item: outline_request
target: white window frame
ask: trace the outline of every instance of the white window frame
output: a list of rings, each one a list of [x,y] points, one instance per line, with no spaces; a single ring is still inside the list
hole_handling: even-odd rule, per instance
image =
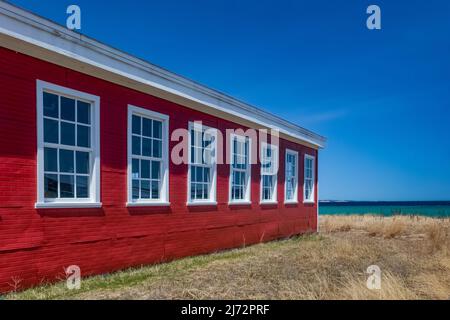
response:
[[[315,203],[315,165],[316,167],[315,160],[315,156],[310,156],[312,155],[305,154],[304,161],[304,174],[303,193],[303,202],[306,203]],[[306,160],[308,159],[312,160],[312,166],[311,171],[312,169],[312,175],[311,180],[312,178],[312,185],[311,196],[308,200],[306,197]]]
[[[235,134],[231,133],[230,136],[230,164],[229,187],[229,205],[251,204],[251,171],[252,161],[251,156],[252,152],[252,139],[249,137]],[[247,169],[244,171],[246,175],[245,188],[245,194],[244,199],[232,199],[232,190],[233,172],[236,171],[243,172],[243,170],[233,168],[234,139],[236,139],[240,142],[244,142],[248,141],[248,160]]]
[[[150,110],[132,105],[128,105],[127,137],[127,201],[126,206],[130,207],[135,206],[170,206],[169,197],[169,120],[169,116]],[[162,155],[161,178],[161,182],[160,199],[133,199],[132,194],[132,157],[145,158],[149,158],[142,156],[134,156],[132,153],[132,119],[133,115],[162,122]]]
[[[216,195],[217,177],[217,152],[218,154],[217,145],[217,129],[203,125],[198,122],[189,122],[188,129],[188,163],[187,204],[189,206],[213,205],[217,205]],[[209,196],[209,199],[191,199],[191,137],[191,133],[192,129],[197,130],[201,130],[206,131],[206,130],[214,136],[214,148],[215,152],[211,159],[212,160],[211,171],[211,188]]]
[[[260,204],[277,204],[278,202],[277,197],[278,187],[279,155],[279,150],[278,146],[264,142],[261,142],[260,155],[260,161],[261,165],[260,174]],[[264,151],[267,147],[272,149],[272,157],[273,157],[272,161],[274,161],[277,171],[271,176],[274,176],[274,188],[272,196],[272,199],[266,200],[263,199],[263,173],[262,162]]]
[[[285,189],[284,187],[285,203],[288,204],[297,204],[298,202],[298,185],[299,165],[299,161],[298,152],[290,149],[286,149],[285,156]],[[295,172],[294,179],[295,183],[294,190],[294,198],[292,199],[287,199],[287,189],[288,185],[287,176],[287,163],[288,155],[290,155],[294,156],[296,160],[295,163]]]
[[[39,80],[36,81],[37,129],[37,201],[35,205],[36,209],[45,208],[98,208],[102,206],[100,199],[100,97]],[[91,103],[91,142],[92,156],[90,160],[90,165],[91,173],[89,187],[89,198],[83,199],[46,199],[44,195],[44,124],[43,93],[48,92],[58,95],[85,101]],[[68,147],[60,144],[51,144],[56,148],[63,147]],[[80,147],[70,147],[75,150]]]

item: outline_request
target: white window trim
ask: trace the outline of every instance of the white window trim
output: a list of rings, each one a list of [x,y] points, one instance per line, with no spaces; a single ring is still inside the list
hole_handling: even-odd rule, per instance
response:
[[[100,97],[39,80],[36,80],[37,129],[37,201],[35,205],[36,209],[45,208],[98,208],[102,206],[100,199]],[[85,199],[57,199],[53,200],[45,199],[44,194],[44,153],[43,96],[43,91],[88,101],[91,103],[93,110],[93,117],[91,126],[92,130],[91,138],[92,152],[91,166],[92,174],[90,181],[90,197]]]
[[[285,181],[284,194],[285,200],[283,201],[287,204],[297,204],[298,202],[298,186],[299,166],[299,161],[298,152],[290,149],[286,149],[285,156]],[[292,155],[296,157],[295,170],[295,174],[294,178],[295,180],[294,195],[294,199],[287,199],[287,179],[286,174],[287,160],[287,156],[288,154]]]
[[[188,129],[188,165],[187,202],[187,206],[213,206],[217,205],[216,195],[217,195],[216,189],[217,181],[217,152],[218,154],[217,145],[217,129],[195,122],[189,122]],[[213,165],[211,166],[212,170],[211,175],[211,186],[210,195],[209,199],[191,199],[191,130],[193,129],[210,130],[214,135],[214,149],[215,147],[214,157],[212,157]]]
[[[167,115],[132,105],[128,105],[127,137],[127,200],[126,207],[141,206],[170,206],[169,197],[169,120],[169,116]],[[161,180],[161,199],[133,199],[132,195],[132,118],[133,114],[139,116],[156,120],[162,122],[162,157]]]
[[[230,164],[229,187],[229,205],[244,205],[251,204],[251,168],[252,160],[251,156],[252,146],[252,140],[250,137],[239,135],[232,133],[230,136],[230,150],[229,154],[230,158]],[[232,186],[233,168],[232,163],[233,165],[234,141],[235,138],[244,142],[248,139],[248,163],[246,171],[246,183],[245,196],[243,200],[232,200]]]
[[[277,170],[277,172],[273,175],[275,176],[274,181],[274,191],[272,199],[268,200],[263,200],[263,180],[262,167],[261,165],[260,174],[260,204],[262,205],[266,205],[277,204],[278,202],[277,198],[278,186],[278,182],[279,160],[279,150],[278,146],[264,142],[261,142],[260,155],[260,164],[262,164],[263,152],[266,148],[271,148],[272,150],[272,155],[276,154],[273,160],[276,162]]]
[[[305,153],[303,169],[304,171],[303,194],[303,203],[307,204],[311,204],[315,203],[315,169],[316,171],[315,165],[316,167],[315,160],[315,156],[312,156]],[[306,166],[306,159],[311,159],[312,161],[312,179],[313,185],[312,183],[311,199],[306,199],[306,194],[305,190],[306,184],[305,182],[306,178],[305,172]]]

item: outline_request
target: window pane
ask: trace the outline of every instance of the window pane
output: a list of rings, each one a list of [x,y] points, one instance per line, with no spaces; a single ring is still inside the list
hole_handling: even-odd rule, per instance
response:
[[[77,145],[81,147],[91,148],[90,138],[91,139],[90,131],[90,127],[85,126],[81,125],[77,125]]]
[[[70,175],[60,175],[60,197],[63,198],[74,198],[74,176]]]
[[[196,172],[196,176],[195,181],[198,182],[202,182],[203,180],[203,168],[201,167],[197,167]]]
[[[201,183],[197,184],[196,185],[196,198],[199,199],[203,199],[203,184],[199,184]]]
[[[162,156],[162,141],[157,140],[153,140],[153,157],[157,158],[161,158]]]
[[[46,119],[44,119],[44,142],[51,143],[57,143],[59,142],[59,138],[58,121]]]
[[[191,181],[195,181],[196,173],[196,168],[195,166],[191,166]]]
[[[210,181],[210,170],[212,169],[208,168],[204,168],[204,172],[203,181],[209,183]]]
[[[237,185],[241,184],[240,180],[240,176],[239,172],[234,172],[234,178],[233,176],[234,180],[234,184]]]
[[[44,116],[56,118],[60,117],[59,116],[58,107],[58,103],[59,97],[56,95],[45,92],[43,94],[43,100]]]
[[[61,119],[62,119],[70,121],[75,121],[75,100],[64,97],[61,97]]]
[[[82,174],[88,174],[89,172],[89,153],[87,152],[76,152],[76,172]]]
[[[153,137],[155,138],[162,139],[162,122],[158,121],[153,121]]]
[[[151,139],[146,138],[142,138],[142,155],[145,156],[151,156]]]
[[[208,199],[209,197],[208,193],[209,191],[208,185],[204,184],[203,185],[203,199]]]
[[[195,148],[195,156],[194,163],[199,164],[203,163],[202,160],[203,153],[203,149],[201,148]]]
[[[288,200],[292,200],[293,196],[292,187],[292,185],[290,181],[287,183],[286,190],[286,199]]]
[[[132,133],[140,135],[141,133],[141,117],[140,117],[133,115],[132,118]]]
[[[139,180],[133,180],[132,183],[132,198],[135,199],[139,199],[139,194],[140,190],[139,185],[140,184]]]
[[[196,192],[197,184],[195,183],[191,183],[190,189],[191,187],[191,193],[190,195],[191,199],[196,199]]]
[[[141,178],[146,179],[150,179],[150,161],[148,160],[141,160]]]
[[[151,198],[154,199],[159,199],[159,182],[157,181],[152,181],[152,187],[151,191],[152,193]]]
[[[141,155],[141,138],[139,137],[133,136],[132,139],[132,154],[137,155]]]
[[[141,198],[144,199],[150,199],[150,181],[148,180],[141,180]]]
[[[264,191],[264,198],[262,199],[266,200],[270,200],[271,199],[270,190],[269,188],[265,188]]]
[[[310,199],[310,192],[307,186],[305,188],[305,199],[308,200]]]
[[[191,164],[195,163],[195,158],[196,156],[195,151],[196,153],[195,149],[196,150],[193,146],[194,145],[191,145],[190,150],[190,163],[193,163]]]
[[[202,147],[202,136],[203,136],[202,132],[198,131],[194,131],[195,139],[195,146],[200,147]]]
[[[70,123],[65,122],[61,122],[61,144],[73,146],[75,145],[75,125]]]
[[[77,198],[88,198],[89,190],[88,181],[88,177],[84,176],[77,176],[76,179],[76,192]]]
[[[132,179],[139,179],[140,175],[139,174],[139,165],[140,161],[137,159],[132,159]]]
[[[161,179],[160,174],[160,162],[158,161],[152,161],[151,163],[152,169],[151,167],[152,176],[151,178],[155,180],[159,180]]]
[[[74,151],[60,149],[59,152],[59,172],[70,173],[74,173]]]
[[[91,105],[88,103],[80,101],[77,101],[77,122],[86,124],[90,124],[91,122],[91,113],[90,108],[91,110]]]
[[[45,174],[44,179],[44,197],[47,198],[57,198],[58,196],[58,176],[55,174]]]
[[[203,149],[203,164],[211,165],[212,163],[212,150],[208,149]]]
[[[51,148],[44,148],[44,170],[47,171],[56,172],[58,171],[57,166],[57,149]]]
[[[143,118],[142,127],[142,135],[147,137],[151,137],[152,136],[151,132],[152,128],[151,126],[152,124],[152,120],[145,118]]]
[[[190,140],[191,140],[190,142],[191,146],[195,146],[195,139],[196,137],[195,132],[194,130],[190,130]]]

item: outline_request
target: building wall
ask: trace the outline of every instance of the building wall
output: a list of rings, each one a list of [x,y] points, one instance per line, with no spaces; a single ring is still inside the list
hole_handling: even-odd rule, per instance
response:
[[[285,237],[316,229],[317,219],[316,214],[317,204],[303,204],[303,159],[305,153],[315,155],[317,172],[317,151],[282,139],[280,143],[277,205],[260,205],[260,182],[259,165],[253,165],[251,172],[251,205],[228,206],[229,164],[217,165],[217,207],[187,207],[187,165],[169,165],[170,207],[151,207],[129,208],[125,206],[127,199],[127,104],[144,107],[170,116],[169,133],[178,128],[188,128],[188,121],[200,121],[225,133],[226,128],[240,128],[236,124],[160,99],[0,47],[0,292],[64,278],[64,268],[70,265],[80,265],[83,276],[103,273],[138,265],[148,264]],[[100,148],[101,162],[101,193],[102,209],[35,209],[36,195],[36,156],[37,148],[36,125],[36,78],[73,89],[99,96],[101,103]],[[299,205],[284,205],[284,160],[286,147],[299,152]],[[171,141],[169,150],[177,143]]]

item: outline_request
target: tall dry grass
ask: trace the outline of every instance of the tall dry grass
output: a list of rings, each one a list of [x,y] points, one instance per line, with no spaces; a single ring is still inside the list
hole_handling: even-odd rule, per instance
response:
[[[398,216],[386,218],[374,216],[322,216],[320,220],[320,234],[297,237],[286,240],[262,244],[215,254],[189,258],[164,264],[125,271],[107,276],[95,277],[83,280],[81,290],[77,292],[66,290],[63,284],[38,288],[7,296],[13,299],[32,298],[77,299],[450,299],[450,260],[449,219],[438,219]],[[367,277],[366,271],[369,265],[378,265],[382,272],[381,290],[369,290],[366,285]]]

